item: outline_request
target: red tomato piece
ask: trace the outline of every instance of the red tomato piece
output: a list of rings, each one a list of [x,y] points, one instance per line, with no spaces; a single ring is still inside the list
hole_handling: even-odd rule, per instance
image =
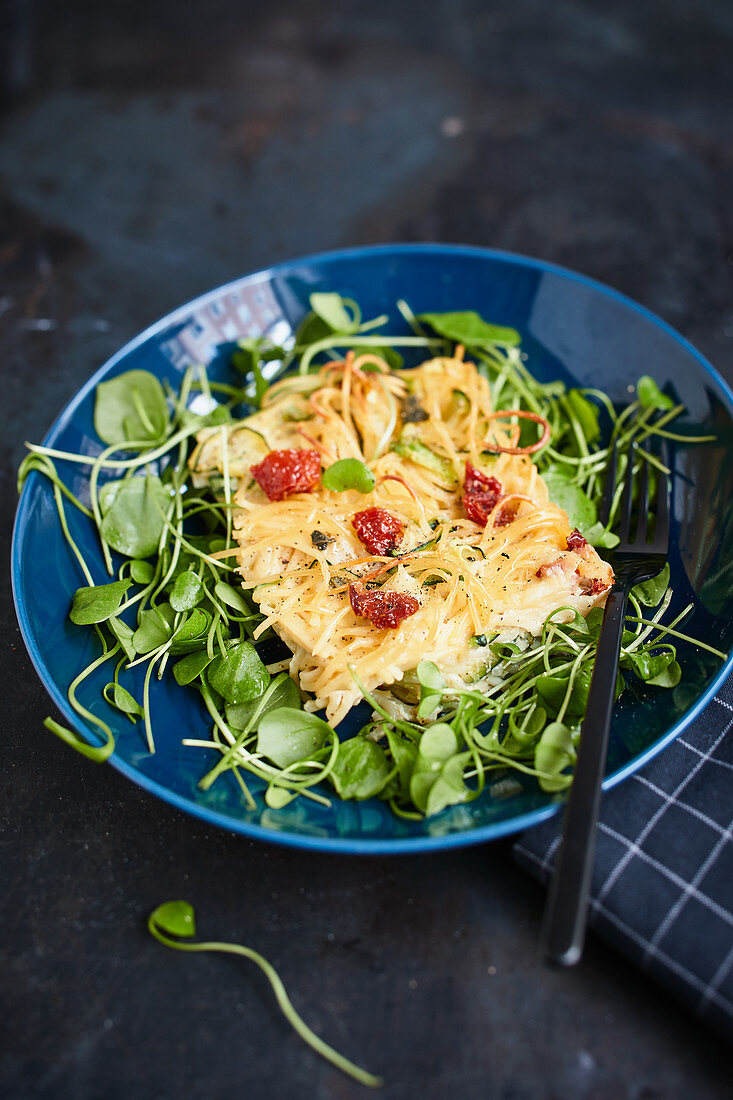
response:
[[[407,594],[390,591],[378,590],[368,591],[363,584],[358,582],[349,585],[349,594],[351,605],[355,615],[369,620],[379,628],[396,628],[407,618],[416,612],[420,606],[417,599]]]
[[[271,452],[258,464],[250,468],[251,473],[271,501],[280,501],[295,493],[311,491],[319,481],[321,469],[320,455],[317,450],[285,449]]]
[[[502,496],[502,486],[498,479],[490,475],[485,474],[473,467],[471,463],[467,461],[465,473],[463,504],[467,517],[481,526],[485,526],[492,511]],[[510,522],[510,517],[503,522]],[[498,526],[504,525],[497,522]]]
[[[576,527],[567,538],[567,550],[580,551],[588,545],[587,540],[582,535]]]
[[[385,509],[377,507],[371,507],[356,513],[352,521],[358,537],[363,544],[372,554],[385,555],[399,544],[405,532],[405,524],[398,518]]]

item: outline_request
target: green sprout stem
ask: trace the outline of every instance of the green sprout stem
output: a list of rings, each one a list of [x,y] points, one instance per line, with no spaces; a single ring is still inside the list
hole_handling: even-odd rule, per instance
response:
[[[263,972],[270,985],[282,1014],[301,1039],[323,1058],[349,1077],[370,1088],[379,1088],[383,1083],[383,1079],[368,1072],[338,1052],[321,1038],[305,1023],[292,1004],[281,978],[271,963],[258,952],[243,945],[217,941],[203,941],[195,943],[188,943],[171,937],[162,930],[156,920],[157,909],[148,919],[148,930],[157,941],[171,949],[189,952],[214,952],[234,955],[250,960]]]

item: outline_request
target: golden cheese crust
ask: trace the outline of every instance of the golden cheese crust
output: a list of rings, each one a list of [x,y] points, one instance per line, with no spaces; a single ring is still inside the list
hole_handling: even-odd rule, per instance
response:
[[[474,365],[457,358],[436,358],[413,370],[394,372],[378,356],[349,354],[344,362],[325,365],[317,374],[284,379],[269,390],[258,413],[236,425],[204,431],[190,464],[201,482],[225,474],[236,487],[234,524],[241,578],[265,617],[258,633],[272,626],[292,651],[291,673],[313,697],[308,709],[325,708],[329,721],[337,725],[362,697],[353,673],[366,690],[391,686],[404,699],[404,680],[422,659],[433,660],[453,683],[480,682],[490,670],[472,640],[477,636],[537,637],[549,613],[562,606],[561,621],[605,602],[613,571],[584,540],[573,538],[567,513],[551,501],[546,485],[528,454],[516,454],[520,428],[506,418],[497,420],[487,382]],[[317,449],[324,468],[343,458],[358,458],[374,473],[375,487],[371,493],[329,491],[322,487],[270,502],[249,471],[269,452],[288,448]],[[418,608],[395,628],[381,627],[354,613],[348,587],[356,582],[411,596]],[[356,512],[373,507],[386,509],[405,529],[397,546],[387,554],[372,553],[359,539],[352,520]],[[467,467],[501,489],[484,525],[469,517],[465,489]]]

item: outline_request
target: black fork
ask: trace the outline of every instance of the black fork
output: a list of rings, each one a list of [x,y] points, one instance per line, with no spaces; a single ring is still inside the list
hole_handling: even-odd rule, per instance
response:
[[[620,508],[619,543],[609,557],[616,577],[607,599],[581,734],[574,777],[563,822],[563,831],[547,899],[541,936],[541,945],[547,961],[560,966],[572,966],[580,960],[584,942],[602,781],[607,756],[609,733],[628,595],[633,586],[654,576],[662,569],[667,558],[669,539],[669,488],[667,475],[658,470],[653,532],[649,530],[650,465],[644,448],[631,443],[628,453],[627,476]],[[615,440],[609,458],[601,518],[604,525],[609,523],[617,479],[617,445]],[[636,514],[633,507],[633,469],[635,453],[643,457]]]

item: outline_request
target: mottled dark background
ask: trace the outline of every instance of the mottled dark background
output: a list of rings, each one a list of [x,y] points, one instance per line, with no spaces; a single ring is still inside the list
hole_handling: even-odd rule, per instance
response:
[[[444,240],[503,247],[571,265],[634,296],[680,329],[728,376],[733,375],[733,8],[727,0],[440,2],[224,2],[10,0],[0,10],[0,337],[3,552],[7,561],[14,492],[12,471],[26,438],[40,438],[59,408],[105,358],[159,315],[201,291],[252,269],[311,250],[381,241]],[[384,1100],[423,1098],[718,1098],[732,1096],[730,1064],[718,1041],[635,971],[591,938],[583,966],[570,974],[545,971],[534,960],[542,893],[512,865],[509,842],[446,855],[376,860],[289,852],[214,832],[67,750],[40,727],[49,705],[23,650],[6,590],[4,600],[0,870],[4,966],[0,978],[0,1095],[12,1098],[355,1097],[365,1093],[312,1055],[281,1022],[263,978],[239,960],[168,953],[145,934],[144,917],[163,898],[185,896],[197,906],[202,933],[250,942],[279,966],[297,1007],[321,1034],[387,1079]]]

